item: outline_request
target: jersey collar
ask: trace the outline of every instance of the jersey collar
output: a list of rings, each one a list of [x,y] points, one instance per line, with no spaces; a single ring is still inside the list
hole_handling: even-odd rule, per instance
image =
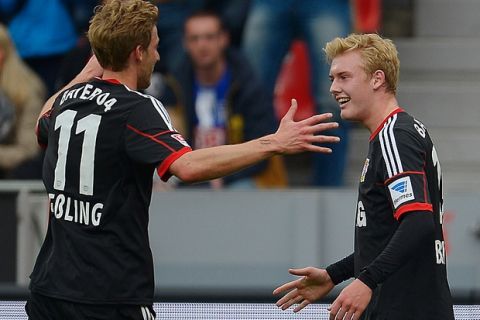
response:
[[[113,84],[121,84],[121,82],[116,79],[112,78],[107,79],[103,79],[98,77],[95,78],[101,81],[103,81]]]
[[[398,107],[388,115],[377,128],[371,135],[369,141],[372,141],[383,127],[384,127],[385,122],[391,117],[396,114],[404,111],[402,108]]]

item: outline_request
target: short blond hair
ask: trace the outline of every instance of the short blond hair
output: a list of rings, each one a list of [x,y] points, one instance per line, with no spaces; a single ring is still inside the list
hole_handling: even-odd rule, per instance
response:
[[[368,75],[372,75],[377,70],[381,70],[384,72],[388,91],[396,94],[400,68],[400,62],[398,56],[398,52],[394,43],[389,39],[383,38],[377,34],[351,34],[343,39],[338,37],[327,43],[324,49],[328,63],[331,63],[335,57],[349,51],[359,50],[364,62],[364,70]]]
[[[150,45],[152,28],[156,25],[158,14],[158,8],[150,2],[142,0],[113,0],[106,1],[104,5],[96,7],[94,15],[90,22],[90,26],[88,32],[88,37],[93,51],[102,67],[116,71],[122,71],[127,65],[128,57],[133,50],[139,45],[146,49]]]

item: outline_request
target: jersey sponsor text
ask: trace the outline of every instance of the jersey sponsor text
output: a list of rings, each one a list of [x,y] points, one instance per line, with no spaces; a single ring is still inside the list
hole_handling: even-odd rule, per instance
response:
[[[85,85],[75,89],[70,90],[66,90],[63,94],[60,103],[61,106],[66,100],[71,99],[75,99],[88,100],[93,101],[94,99],[98,106],[105,106],[104,112],[108,112],[117,101],[117,98],[109,98],[111,93],[107,92],[103,92],[103,90],[95,87],[91,84],[85,84]]]
[[[410,200],[414,200],[415,198],[413,191],[412,184],[409,176],[395,180],[394,182],[390,183],[388,187],[391,195],[394,208],[398,208],[399,205],[405,202]]]

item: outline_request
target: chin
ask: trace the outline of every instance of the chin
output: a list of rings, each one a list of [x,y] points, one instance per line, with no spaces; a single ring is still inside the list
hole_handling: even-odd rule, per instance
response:
[[[340,115],[341,119],[349,121],[357,121],[357,119],[354,114],[349,113],[349,112],[341,110]]]

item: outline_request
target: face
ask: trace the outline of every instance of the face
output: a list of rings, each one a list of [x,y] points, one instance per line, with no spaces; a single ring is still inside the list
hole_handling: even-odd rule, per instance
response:
[[[154,69],[155,64],[159,61],[160,57],[157,49],[159,41],[158,33],[156,25],[152,29],[151,39],[148,47],[143,52],[143,59],[138,76],[137,83],[138,89],[145,89],[150,86],[150,81],[152,73]]]
[[[341,111],[341,117],[346,120],[364,122],[368,119],[374,90],[372,77],[367,75],[363,67],[363,61],[359,51],[350,51],[337,56],[332,61],[330,71],[330,78],[332,82],[330,91],[335,99],[339,104]]]
[[[184,45],[186,50],[190,56],[194,65],[198,68],[208,68],[213,66],[221,61],[223,54],[228,42],[226,34],[221,29],[220,23],[215,17],[193,17],[186,22],[185,28]]]

